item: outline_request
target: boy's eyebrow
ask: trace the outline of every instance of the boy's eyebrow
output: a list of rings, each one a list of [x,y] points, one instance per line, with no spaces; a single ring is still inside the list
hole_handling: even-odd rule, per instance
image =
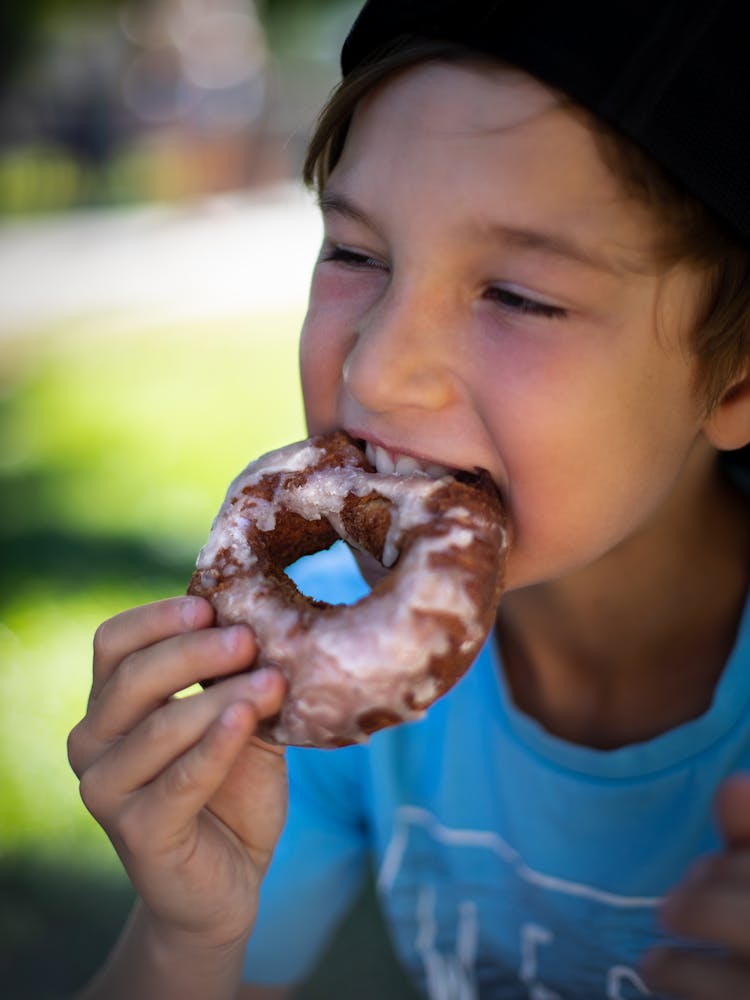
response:
[[[483,222],[478,228],[483,236],[491,240],[503,243],[514,249],[542,253],[555,257],[574,261],[591,269],[617,274],[624,272],[643,273],[649,270],[645,253],[642,257],[633,254],[615,259],[606,254],[584,248],[565,235],[536,229]],[[332,190],[326,190],[317,198],[321,212],[337,214],[367,226],[376,232],[378,228],[368,214],[343,195]]]
[[[364,210],[359,208],[344,196],[327,188],[318,196],[318,206],[323,214],[330,213],[337,214],[362,224],[376,231],[378,228]]]
[[[589,268],[618,275],[624,271],[642,273],[649,269],[644,256],[632,254],[615,258],[605,253],[582,247],[567,235],[522,227],[516,227],[499,224],[486,227],[487,231],[490,236],[516,249],[543,253],[559,258],[572,260]]]

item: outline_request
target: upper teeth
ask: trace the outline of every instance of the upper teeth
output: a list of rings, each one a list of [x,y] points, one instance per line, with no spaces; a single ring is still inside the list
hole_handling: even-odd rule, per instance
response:
[[[389,475],[393,474],[402,475],[423,474],[435,478],[439,478],[449,473],[447,467],[434,463],[423,463],[412,456],[397,454],[392,455],[385,448],[367,443],[366,448],[366,455],[368,460],[376,469],[379,474]]]

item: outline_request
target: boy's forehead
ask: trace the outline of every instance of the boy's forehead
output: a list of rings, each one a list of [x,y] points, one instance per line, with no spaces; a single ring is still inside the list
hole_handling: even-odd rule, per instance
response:
[[[399,118],[408,113],[415,120],[405,127],[411,129],[415,125],[432,132],[436,139],[447,139],[451,134],[464,135],[487,133],[519,127],[560,107],[566,100],[557,92],[523,71],[483,61],[460,63],[441,62],[436,60],[412,67],[387,79],[371,93],[365,96],[355,111],[354,121],[375,106],[375,114],[392,111],[395,105],[399,106]],[[434,109],[438,112],[434,119],[425,119],[425,113]]]
[[[588,125],[551,90],[524,74],[436,64],[415,68],[392,79],[361,102],[355,114],[334,175],[362,188],[387,189],[389,184],[414,185],[417,189],[445,187],[460,204],[483,196],[492,201],[503,198],[507,185],[517,183],[519,190],[533,190],[541,205],[558,205],[561,198],[609,203],[624,196],[621,186],[604,161]]]
[[[390,81],[363,101],[356,114],[341,157],[320,200],[324,211],[363,221],[372,229],[384,228],[384,216],[398,205],[397,214],[415,214],[430,200],[441,205],[441,220],[461,238],[506,244],[516,250],[574,261],[600,270],[642,272],[654,269],[649,238],[652,220],[642,206],[628,202],[619,182],[603,162],[588,126],[553,91],[524,74],[444,65],[418,67]],[[617,229],[617,245],[608,253],[590,245],[610,236]]]
[[[683,3],[655,3],[651,0],[632,0],[614,5],[588,0],[533,0],[523,3],[510,0],[367,0],[343,47],[341,61],[345,78],[380,52],[396,48],[407,38],[451,45],[519,66],[566,94],[608,126],[622,131],[748,242],[750,238],[750,173],[747,169],[750,141],[747,123],[750,112],[750,91],[747,85],[747,4],[742,0],[687,0]]]

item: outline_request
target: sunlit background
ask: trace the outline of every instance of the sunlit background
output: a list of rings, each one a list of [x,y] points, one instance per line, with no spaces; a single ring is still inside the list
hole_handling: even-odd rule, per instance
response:
[[[0,995],[28,1000],[68,996],[102,960],[131,902],[131,893],[106,839],[83,809],[65,755],[66,734],[83,713],[89,683],[91,635],[99,621],[129,606],[182,591],[228,481],[252,456],[303,435],[295,343],[319,233],[318,215],[297,180],[307,134],[320,104],[337,77],[337,51],[358,3],[324,0],[7,0],[0,10],[0,509]],[[398,975],[386,953],[369,948],[351,989],[340,971],[321,971],[302,992],[308,998],[400,996]],[[338,955],[356,950],[357,937],[377,935],[367,900],[356,930],[346,931]]]

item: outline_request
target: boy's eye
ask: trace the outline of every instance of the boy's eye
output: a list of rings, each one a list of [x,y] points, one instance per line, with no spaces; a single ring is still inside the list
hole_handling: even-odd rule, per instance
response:
[[[505,309],[513,312],[558,319],[567,318],[567,309],[530,298],[503,287],[491,287],[487,293],[487,297],[496,302]]]
[[[361,268],[374,268],[383,269],[384,266],[382,262],[368,255],[339,245],[334,245],[324,249],[320,258],[324,261],[332,261],[345,264],[352,267]]]

